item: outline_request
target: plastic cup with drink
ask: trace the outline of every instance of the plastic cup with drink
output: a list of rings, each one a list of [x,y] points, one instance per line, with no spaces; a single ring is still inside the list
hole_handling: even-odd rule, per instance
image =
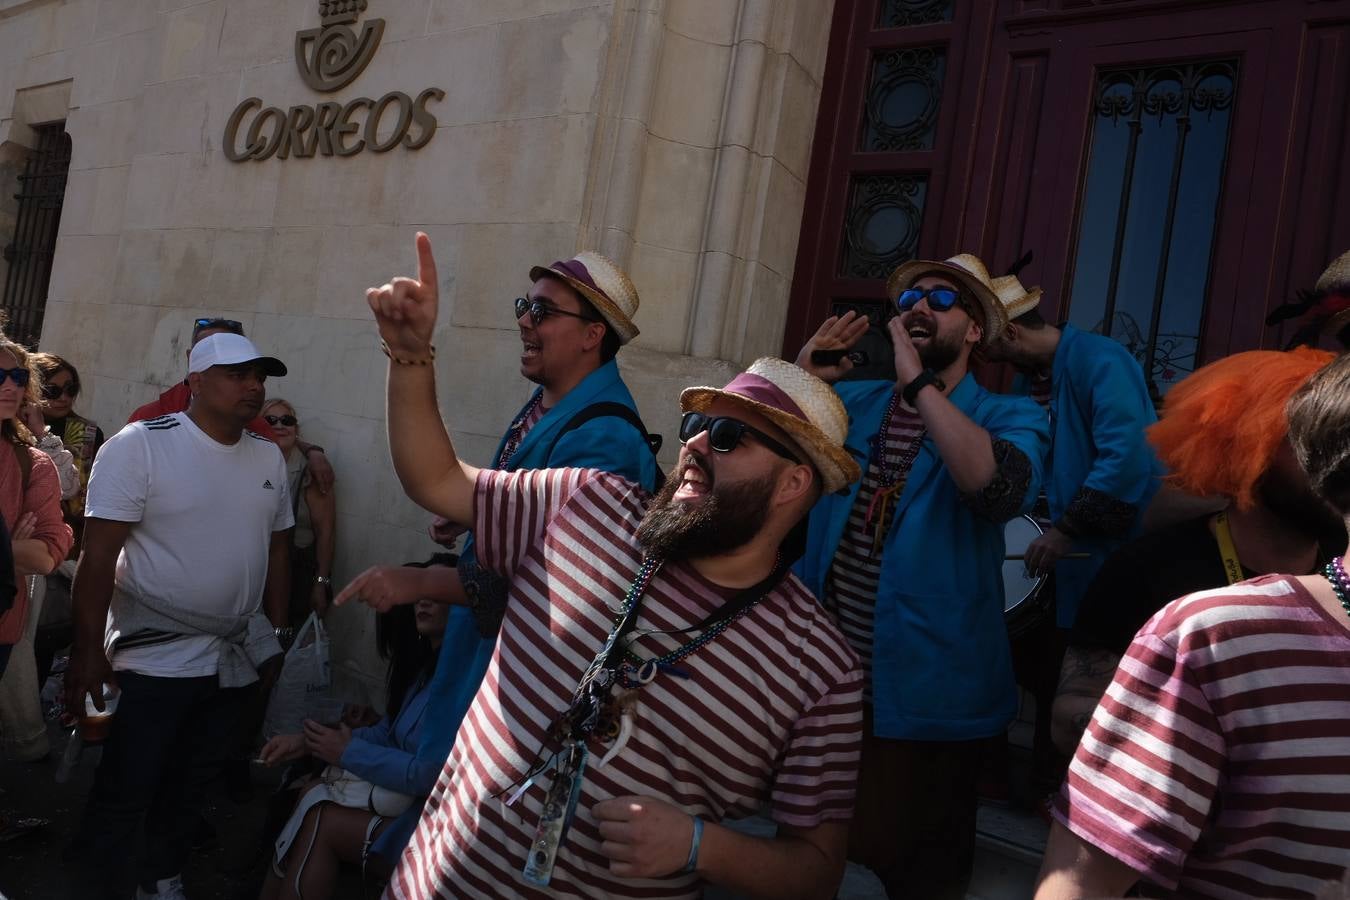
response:
[[[85,743],[95,743],[103,741],[109,733],[121,692],[111,685],[104,684],[102,688],[103,710],[99,711],[95,706],[92,695],[86,693],[84,713],[79,720],[80,735]]]

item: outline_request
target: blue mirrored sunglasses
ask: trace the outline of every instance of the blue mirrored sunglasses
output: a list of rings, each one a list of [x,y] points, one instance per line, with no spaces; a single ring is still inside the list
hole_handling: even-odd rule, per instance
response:
[[[927,298],[929,308],[936,312],[944,312],[949,310],[959,302],[960,296],[959,292],[951,288],[939,287],[925,289],[912,288],[902,291],[895,299],[895,305],[900,312],[905,312],[915,307],[920,300]]]
[[[28,385],[30,378],[30,373],[28,369],[15,367],[11,369],[0,369],[0,386],[8,379],[12,379],[18,387],[24,388]]]

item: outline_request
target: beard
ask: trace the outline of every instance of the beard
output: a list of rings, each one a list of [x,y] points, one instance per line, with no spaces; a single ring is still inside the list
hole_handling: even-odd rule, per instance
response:
[[[926,369],[930,369],[935,372],[941,372],[945,370],[959,359],[964,345],[963,335],[945,335],[935,330],[933,335],[923,347],[917,348],[920,359]]]
[[[677,560],[721,555],[745,545],[759,532],[766,519],[776,480],[775,473],[735,483],[720,485],[702,459],[692,454],[688,461],[675,467],[669,475],[666,483],[653,499],[636,532],[638,543],[648,555]],[[679,488],[684,473],[691,465],[702,472],[709,487],[707,493],[698,501],[676,501],[673,496]]]

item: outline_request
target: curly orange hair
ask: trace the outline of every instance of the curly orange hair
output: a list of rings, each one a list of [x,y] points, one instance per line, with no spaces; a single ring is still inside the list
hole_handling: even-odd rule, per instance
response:
[[[1201,368],[1175,386],[1167,395],[1160,420],[1148,428],[1148,437],[1169,472],[1165,479],[1180,490],[1199,495],[1222,495],[1232,498],[1242,510],[1254,504],[1254,487],[1271,463],[1288,430],[1286,406],[1293,394],[1315,373],[1335,358],[1333,353],[1302,347],[1289,351],[1250,351],[1235,354]]]

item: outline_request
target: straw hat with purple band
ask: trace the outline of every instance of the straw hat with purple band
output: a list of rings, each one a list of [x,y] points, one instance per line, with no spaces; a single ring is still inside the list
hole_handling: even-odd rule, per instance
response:
[[[635,287],[627,275],[612,261],[599,253],[585,251],[568,260],[556,261],[547,267],[537,266],[530,268],[529,277],[533,283],[544,277],[554,277],[567,284],[587,299],[614,330],[622,344],[626,344],[640,333],[633,321],[639,307],[639,298]]]
[[[893,300],[904,290],[913,286],[915,282],[928,275],[939,275],[948,277],[955,281],[977,299],[984,313],[982,344],[988,344],[1001,334],[1008,320],[1002,304],[998,300],[987,268],[980,259],[972,254],[962,253],[944,261],[912,260],[897,267],[887,280],[888,296]]]
[[[260,364],[265,375],[279,377],[287,375],[287,367],[278,359],[264,355],[249,339],[239,334],[227,333],[217,333],[201,340],[191,349],[189,360],[189,373],[199,373],[217,365],[235,365],[254,362]]]
[[[762,415],[787,434],[820,473],[823,492],[834,493],[856,481],[861,474],[859,465],[844,447],[848,426],[848,416],[842,401],[829,385],[795,365],[776,358],[761,358],[723,388],[689,387],[680,394],[682,411],[704,412],[713,401],[722,399]]]
[[[1011,321],[1036,308],[1041,300],[1043,293],[1041,287],[1034,287],[1028,291],[1022,284],[1016,275],[1006,275],[992,279],[992,286],[1008,320]]]

